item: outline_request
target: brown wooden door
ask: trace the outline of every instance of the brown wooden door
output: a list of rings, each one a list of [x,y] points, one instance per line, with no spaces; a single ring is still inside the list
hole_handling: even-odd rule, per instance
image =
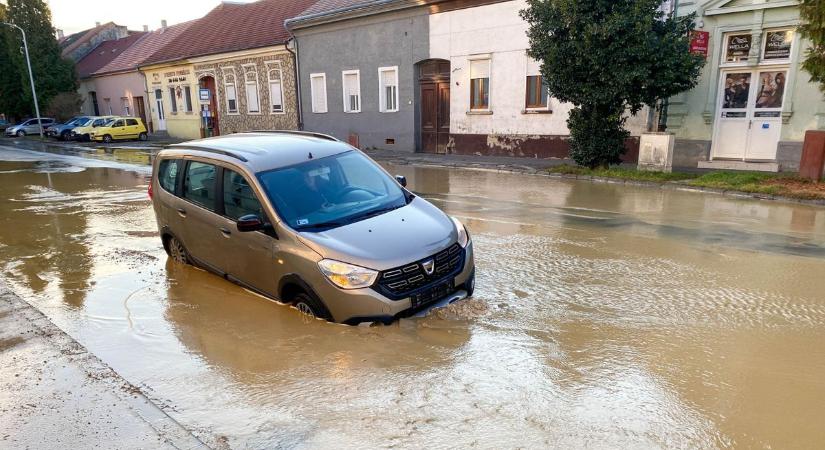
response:
[[[419,76],[420,92],[421,138],[421,151],[428,153],[446,153],[450,132],[450,62],[443,60],[431,60],[421,63]]]
[[[135,106],[135,110],[137,117],[141,118],[144,125],[148,127],[148,122],[147,120],[144,99],[141,95],[138,97],[134,97],[133,102]]]
[[[422,147],[423,152],[428,153],[436,153],[438,146],[438,114],[437,83],[421,83],[421,111],[422,117],[421,121]]]

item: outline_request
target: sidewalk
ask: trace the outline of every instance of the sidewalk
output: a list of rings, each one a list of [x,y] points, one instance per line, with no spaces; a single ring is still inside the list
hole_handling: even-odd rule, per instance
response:
[[[47,317],[18,297],[0,281],[0,448],[29,448],[34,449],[61,448],[84,449],[110,448],[127,449],[194,449],[207,447],[142,395],[138,389],[129,383],[53,324]]]
[[[408,165],[459,168],[484,169],[533,174],[542,172],[546,174],[548,168],[565,164],[571,165],[576,163],[568,159],[543,159],[520,157],[492,156],[445,154],[414,153],[385,150],[364,150],[368,155],[374,159],[396,165]]]

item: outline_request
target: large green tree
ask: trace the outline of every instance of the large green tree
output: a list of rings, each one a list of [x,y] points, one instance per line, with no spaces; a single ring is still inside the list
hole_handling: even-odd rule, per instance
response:
[[[807,71],[811,76],[811,81],[819,84],[822,91],[825,92],[825,0],[802,0],[800,6],[800,14],[804,24],[800,28],[801,34],[811,42],[811,47],[807,50],[803,64],[803,69]]]
[[[574,107],[568,120],[571,137],[571,156],[578,164],[593,168],[618,163],[625,150],[624,143],[629,134],[624,127],[628,112],[635,114],[645,105],[655,105],[658,101],[694,87],[705,58],[689,53],[689,33],[694,27],[694,16],[676,18],[661,12],[662,0],[528,0],[528,8],[520,13],[530,26],[528,33],[530,44],[528,55],[541,62],[542,78],[550,94],[561,101],[572,103]]]
[[[76,91],[77,81],[73,63],[62,57],[52,24],[50,11],[44,0],[7,0],[6,21],[14,24],[25,30],[39,104],[42,110],[58,93]],[[3,68],[9,67],[14,76],[8,82],[0,78],[0,95],[3,99],[1,105],[6,109],[6,113],[17,118],[34,114],[34,108],[26,64],[21,33],[15,29],[4,27],[5,50],[0,50],[0,57],[8,58],[8,65],[4,61]]]
[[[9,42],[12,30],[9,26],[0,26],[0,66],[2,69],[0,71],[0,113],[10,116],[14,114],[18,107],[17,95],[9,95],[13,92],[20,90],[19,84],[20,68],[12,58],[10,52],[10,47]],[[0,2],[0,22],[4,22],[7,20],[6,15],[7,10],[4,4]]]

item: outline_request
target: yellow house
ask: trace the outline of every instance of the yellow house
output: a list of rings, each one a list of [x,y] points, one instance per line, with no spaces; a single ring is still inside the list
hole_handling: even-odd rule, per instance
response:
[[[172,137],[184,139],[195,139],[201,137],[201,120],[200,107],[198,101],[198,80],[194,72],[194,65],[185,62],[168,65],[152,65],[141,68],[146,81],[154,132],[161,132],[166,131]]]
[[[154,131],[166,131],[172,138],[189,139],[246,131],[270,129],[297,129],[299,120],[294,55],[288,45],[290,35],[283,25],[286,19],[297,15],[313,4],[315,0],[261,0],[251,3],[222,3],[203,17],[194,21],[186,30],[146,60],[139,69],[144,72]]]

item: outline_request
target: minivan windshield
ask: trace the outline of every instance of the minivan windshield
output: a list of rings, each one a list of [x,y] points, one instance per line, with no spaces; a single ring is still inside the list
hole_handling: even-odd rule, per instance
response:
[[[373,162],[356,150],[261,173],[257,176],[281,218],[292,228],[299,231],[321,231],[345,225],[379,215],[404,206],[411,200],[400,186]]]

